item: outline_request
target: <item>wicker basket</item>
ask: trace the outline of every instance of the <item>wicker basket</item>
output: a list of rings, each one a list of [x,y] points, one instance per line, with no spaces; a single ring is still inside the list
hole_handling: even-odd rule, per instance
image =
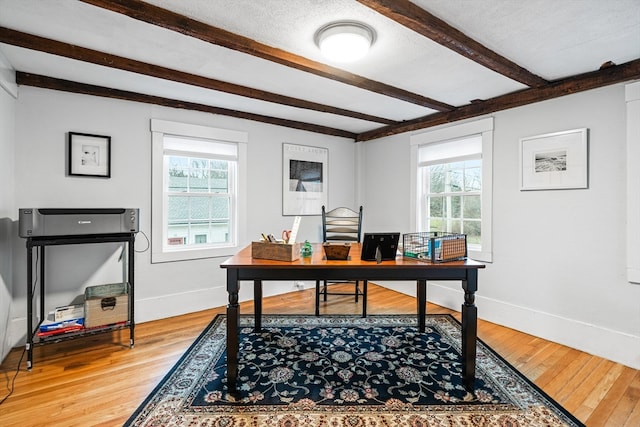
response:
[[[88,328],[109,325],[129,321],[129,306],[128,283],[115,283],[95,286],[90,286],[85,289],[85,327]]]

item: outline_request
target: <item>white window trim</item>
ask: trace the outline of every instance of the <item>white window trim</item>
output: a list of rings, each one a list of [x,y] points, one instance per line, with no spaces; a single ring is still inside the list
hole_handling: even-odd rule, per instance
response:
[[[155,119],[151,119],[152,147],[152,181],[151,262],[156,263],[228,256],[235,254],[240,249],[239,244],[245,241],[247,178],[247,153],[248,133],[245,132]],[[163,196],[163,138],[165,134],[198,138],[237,143],[238,149],[237,216],[236,221],[238,234],[234,245],[215,248],[185,248],[184,250],[167,252],[163,251],[162,239],[164,219]]]
[[[421,145],[463,138],[471,135],[482,134],[482,190],[483,194],[481,203],[482,215],[481,236],[482,234],[482,251],[475,251],[470,248],[468,252],[469,258],[484,262],[492,262],[492,193],[493,187],[492,183],[493,171],[493,134],[494,122],[493,117],[445,127],[410,136],[411,153],[410,160],[410,171],[411,175],[410,182],[410,223],[413,227],[413,231],[416,231],[418,226],[417,209],[419,199],[417,182],[418,176],[418,150]]]

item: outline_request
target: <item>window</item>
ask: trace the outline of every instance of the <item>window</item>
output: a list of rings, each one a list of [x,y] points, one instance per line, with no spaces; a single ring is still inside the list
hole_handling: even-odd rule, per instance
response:
[[[160,262],[230,255],[236,252],[241,239],[239,226],[244,197],[242,173],[246,149],[246,133],[156,120],[152,120],[153,145],[152,218],[152,262]]]
[[[439,144],[427,144],[419,148],[420,203],[418,219],[419,217],[419,231],[435,231],[459,233],[467,234],[467,245],[481,245],[481,223],[482,217],[481,206],[482,184],[481,135],[477,135],[461,140],[457,140]],[[467,153],[461,153],[460,147],[467,148]]]
[[[163,234],[166,247],[171,242],[172,250],[176,250],[178,239],[182,239],[182,245],[191,246],[205,245],[209,247],[228,246],[234,243],[235,227],[235,207],[234,196],[236,192],[237,145],[208,140],[194,140],[183,137],[165,135],[163,141],[164,148],[163,159],[163,202],[165,214]]]
[[[492,118],[486,120],[450,127],[413,136],[411,139],[415,190],[412,210],[415,214],[414,223],[417,231],[435,231],[467,234],[468,251],[471,258],[487,262],[491,262],[491,212]]]

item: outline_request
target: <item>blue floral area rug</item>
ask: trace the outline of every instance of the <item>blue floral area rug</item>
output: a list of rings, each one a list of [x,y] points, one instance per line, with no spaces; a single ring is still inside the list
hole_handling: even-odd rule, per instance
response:
[[[396,315],[375,315],[364,318],[349,316],[263,316],[263,332],[254,333],[252,316],[241,316],[240,356],[238,382],[241,396],[236,400],[226,393],[226,317],[221,315],[216,317],[171,371],[129,419],[124,426],[188,426],[233,427],[265,426],[282,427],[307,426],[311,427],[492,426],[583,426],[580,422],[529,381],[486,345],[478,339],[475,389],[472,394],[463,389],[461,373],[460,324],[450,315],[428,315],[426,333],[418,333],[416,316]]]

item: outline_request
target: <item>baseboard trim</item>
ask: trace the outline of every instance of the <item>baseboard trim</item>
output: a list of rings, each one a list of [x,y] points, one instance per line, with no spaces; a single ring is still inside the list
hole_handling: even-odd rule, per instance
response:
[[[136,299],[135,318],[138,323],[172,317],[218,307],[225,307],[228,303],[228,296],[225,285],[216,287],[196,290],[158,297],[141,299]],[[269,286],[263,288],[263,297],[285,293],[294,290],[292,282],[275,282],[269,282]],[[242,282],[240,287],[239,302],[253,300],[253,282]],[[305,282],[305,288],[311,285]]]
[[[640,369],[640,337],[591,324],[476,295],[476,303],[479,317],[484,320],[521,331],[544,339],[562,344],[636,369]],[[222,287],[217,287],[152,298],[140,299],[136,301],[135,314],[138,323],[166,318],[223,306],[228,303],[226,290]],[[434,282],[428,282],[427,298],[432,303],[458,311],[464,299],[462,290],[451,286]],[[25,342],[26,318],[11,319],[7,342],[19,347]],[[401,283],[384,282],[376,284],[413,296],[416,294],[416,287]],[[240,301],[252,300],[252,286],[245,286],[240,293]],[[288,292],[289,283],[278,289],[269,289],[269,295]]]
[[[136,304],[135,311],[136,322],[141,323],[205,310],[218,307],[225,307],[228,303],[228,296],[225,285],[215,287],[148,298],[140,299],[136,296]],[[264,287],[263,292],[264,297],[290,292],[295,289],[292,281],[283,282],[275,281],[269,283],[269,287]],[[239,302],[253,300],[253,282],[241,282],[239,297]],[[305,288],[311,285],[305,282]]]
[[[640,337],[549,313],[543,312],[493,299],[480,296],[476,296],[476,302],[479,317],[484,320],[501,325],[604,358],[630,367],[634,369],[640,369]],[[435,282],[429,282],[427,293],[428,300],[436,304],[459,311],[463,300],[463,291]]]
[[[209,288],[192,291],[172,294],[136,300],[135,313],[136,322],[140,323],[167,318],[209,309],[215,307],[223,306],[228,303],[225,301],[226,293],[225,289],[215,288]]]

